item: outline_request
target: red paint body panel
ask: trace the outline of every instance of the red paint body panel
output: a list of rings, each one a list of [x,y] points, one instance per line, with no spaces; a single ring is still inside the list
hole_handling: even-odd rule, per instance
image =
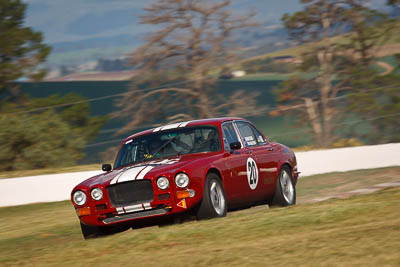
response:
[[[228,121],[247,121],[243,119],[233,117],[192,121],[188,123],[183,127],[189,127],[203,125],[210,125],[218,127],[221,140],[221,150],[217,152],[208,152],[182,155],[169,158],[135,164],[131,166],[119,168],[87,179],[75,187],[71,194],[71,200],[76,208],[89,207],[92,214],[79,217],[83,224],[100,226],[129,222],[133,223],[137,220],[146,219],[153,216],[162,216],[185,212],[194,208],[202,199],[205,180],[209,171],[217,172],[221,179],[226,193],[228,208],[238,205],[260,201],[270,198],[275,192],[278,172],[282,165],[286,164],[290,166],[295,184],[297,180],[297,163],[294,153],[282,144],[266,142],[266,144],[253,147],[246,147],[233,151],[225,151],[221,124]],[[141,169],[151,165],[152,169],[141,178],[150,180],[153,188],[154,198],[150,203],[150,207],[142,205],[142,210],[136,211],[139,216],[141,212],[158,208],[162,208],[167,212],[159,215],[142,216],[105,224],[104,219],[112,217],[122,218],[131,212],[126,211],[125,207],[119,210],[111,204],[107,189],[115,178],[135,168]],[[185,173],[189,176],[190,181],[186,189],[194,190],[195,195],[186,199],[186,209],[177,205],[180,200],[176,198],[176,192],[184,189],[178,188],[174,181],[175,175],[181,172]],[[256,162],[258,170],[258,185],[253,191],[249,186],[248,175],[246,171],[246,162],[250,156]],[[72,199],[72,195],[77,190],[81,190],[87,195],[87,202],[81,206],[76,205]],[[170,183],[169,189],[161,190],[157,187],[156,179],[161,176],[167,177]],[[98,201],[92,199],[89,192],[96,187],[102,189],[104,197]],[[159,128],[155,128],[131,136],[122,141],[121,146],[131,139],[154,132]],[[159,200],[158,195],[170,193],[170,199]],[[103,209],[96,208],[101,206]]]

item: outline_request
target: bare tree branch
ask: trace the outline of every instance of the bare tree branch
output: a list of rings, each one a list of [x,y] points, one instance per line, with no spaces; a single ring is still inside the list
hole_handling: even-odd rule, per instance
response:
[[[145,8],[146,14],[141,19],[141,23],[154,25],[158,27],[157,31],[148,36],[146,44],[138,48],[132,55],[132,62],[137,68],[131,89],[125,98],[117,104],[120,110],[113,114],[113,118],[121,118],[127,121],[126,125],[119,133],[125,132],[133,129],[144,123],[169,122],[179,119],[207,118],[224,114],[238,114],[250,116],[257,113],[261,110],[256,103],[257,94],[245,94],[241,92],[235,92],[229,99],[223,98],[222,102],[216,91],[216,75],[210,75],[210,71],[223,64],[227,63],[231,58],[232,41],[231,37],[233,32],[239,29],[255,25],[250,16],[235,17],[230,10],[231,0],[211,1],[189,0],[159,0]],[[144,93],[140,89],[146,86],[159,86],[160,84],[179,80],[187,82],[183,87],[168,87]]]

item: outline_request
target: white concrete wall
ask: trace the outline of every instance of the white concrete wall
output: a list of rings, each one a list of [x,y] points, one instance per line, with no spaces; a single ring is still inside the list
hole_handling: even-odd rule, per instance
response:
[[[78,184],[84,180],[100,173],[103,171],[88,171],[86,172],[65,173],[59,174],[54,174],[34,176],[18,178],[0,179],[0,207],[7,206],[12,206],[38,202],[49,202],[60,201],[70,199],[71,190]]]
[[[298,168],[301,173],[301,176],[307,176],[317,174],[333,172],[342,172],[351,170],[375,168],[394,166],[400,166],[400,143],[396,143],[392,144],[388,144],[369,146],[352,147],[324,150],[320,150],[305,152],[300,152],[296,153],[298,164]]]
[[[296,153],[298,164],[298,168],[301,173],[301,177],[317,174],[333,172],[338,172],[361,169],[375,168],[393,166],[400,166],[400,143],[390,144],[323,150]],[[101,171],[89,171],[87,172],[81,172],[46,175],[35,176],[19,178],[0,179],[0,207],[5,206],[12,206],[38,202],[47,202],[60,201],[70,199],[70,194],[73,187],[82,181],[90,177],[101,173]]]

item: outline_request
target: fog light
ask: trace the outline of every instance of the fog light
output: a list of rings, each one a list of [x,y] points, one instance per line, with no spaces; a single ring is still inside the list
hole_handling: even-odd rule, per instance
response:
[[[189,194],[190,197],[194,197],[195,195],[195,191],[191,189],[189,189],[188,188]]]
[[[78,208],[77,211],[78,216],[81,216],[90,215],[91,211],[90,213],[90,209],[89,207],[86,207],[82,208]]]

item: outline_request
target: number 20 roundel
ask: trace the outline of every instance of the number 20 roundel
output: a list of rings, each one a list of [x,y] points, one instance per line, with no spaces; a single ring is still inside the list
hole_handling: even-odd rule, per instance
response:
[[[247,160],[247,175],[249,186],[252,190],[256,189],[258,182],[258,169],[255,161],[250,157]]]

